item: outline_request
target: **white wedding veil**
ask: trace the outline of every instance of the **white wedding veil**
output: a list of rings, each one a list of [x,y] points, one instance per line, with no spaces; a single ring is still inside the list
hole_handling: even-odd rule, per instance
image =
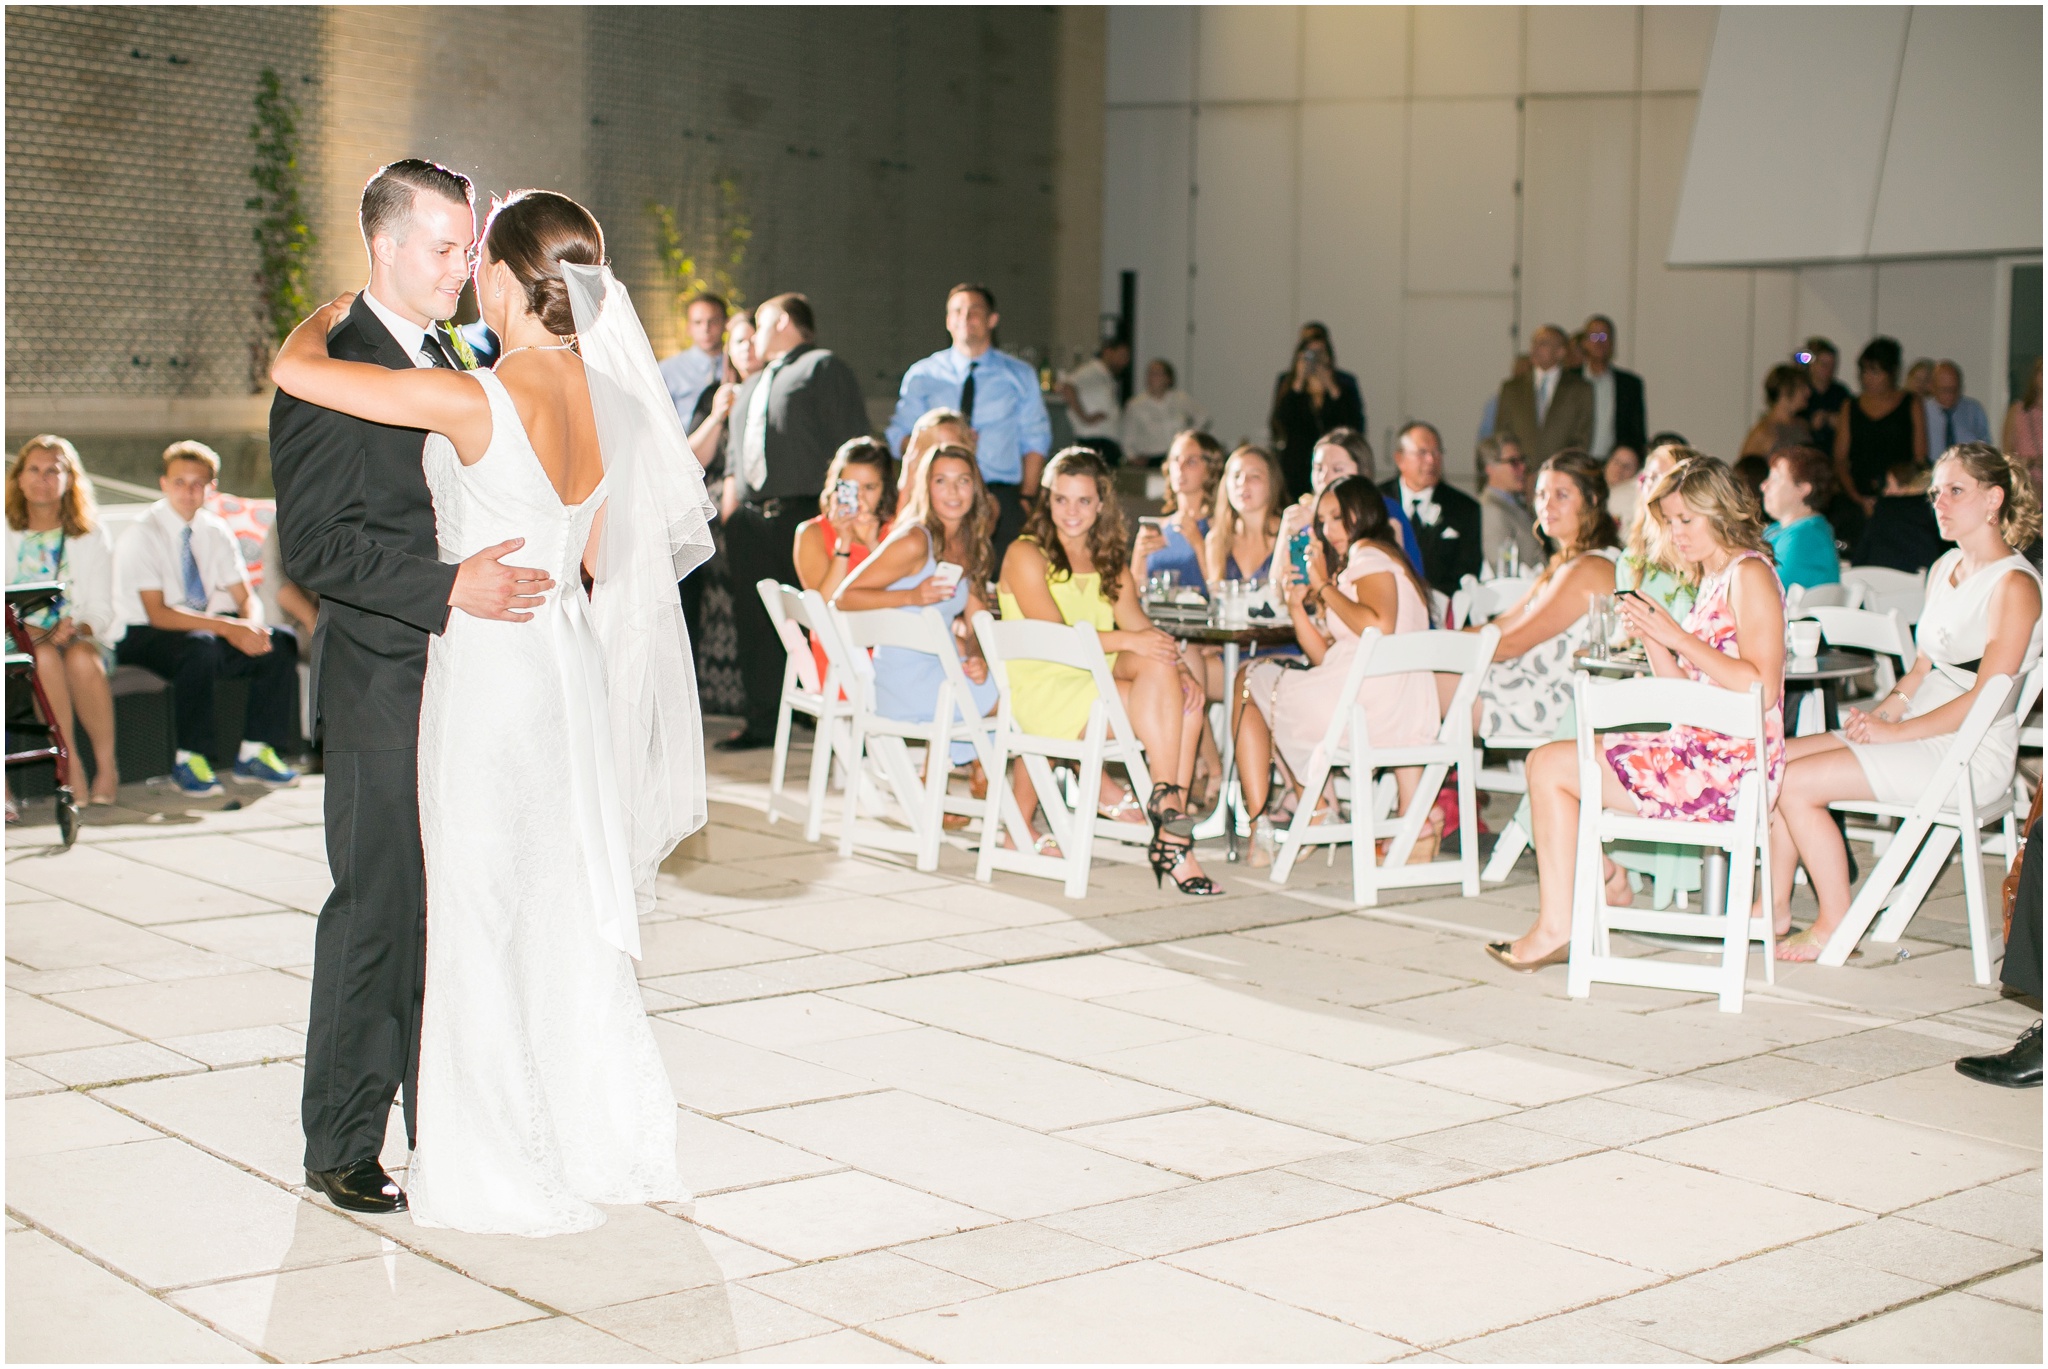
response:
[[[702,727],[693,657],[677,583],[712,555],[711,519],[716,511],[641,324],[623,286],[607,267],[562,263],[607,483],[591,599],[591,619],[601,650],[625,843],[638,913],[652,907],[657,868],[678,842],[705,824],[707,809]],[[638,957],[637,917],[626,927],[601,927],[607,938]]]

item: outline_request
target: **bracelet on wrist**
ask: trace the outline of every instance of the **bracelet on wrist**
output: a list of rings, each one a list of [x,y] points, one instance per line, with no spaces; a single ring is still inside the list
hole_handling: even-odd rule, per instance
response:
[[[833,553],[834,559],[850,559],[850,549],[840,549]]]

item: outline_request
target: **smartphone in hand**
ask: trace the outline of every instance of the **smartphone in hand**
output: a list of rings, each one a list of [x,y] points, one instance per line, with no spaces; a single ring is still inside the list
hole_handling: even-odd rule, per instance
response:
[[[1289,559],[1299,577],[1305,584],[1308,578],[1308,561],[1312,538],[1311,532],[1307,530],[1297,531],[1291,538],[1289,546]]]
[[[858,513],[860,492],[859,487],[854,481],[841,480],[836,483],[834,490],[834,508],[839,517],[853,517]]]

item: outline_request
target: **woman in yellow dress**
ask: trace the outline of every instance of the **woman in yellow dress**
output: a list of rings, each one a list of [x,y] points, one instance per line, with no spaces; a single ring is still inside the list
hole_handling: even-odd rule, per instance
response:
[[[1091,624],[1098,630],[1121,699],[1156,781],[1142,811],[1155,830],[1147,853],[1157,879],[1170,877],[1181,892],[1201,897],[1221,893],[1196,862],[1185,800],[1206,708],[1205,691],[1181,663],[1176,640],[1152,625],[1142,609],[1135,579],[1129,572],[1128,536],[1107,465],[1087,448],[1069,448],[1056,455],[1046,468],[1039,497],[1027,517],[1024,533],[1006,551],[998,588],[1002,617]],[[1009,667],[1012,716],[1020,730],[1042,736],[1077,737],[1084,733],[1097,688],[1088,672],[1042,662],[1018,662]],[[1011,781],[1028,822],[1037,800],[1022,765],[1015,765]]]

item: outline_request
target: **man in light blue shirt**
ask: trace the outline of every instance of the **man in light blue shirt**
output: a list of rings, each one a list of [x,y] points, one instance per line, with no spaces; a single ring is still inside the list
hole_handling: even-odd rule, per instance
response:
[[[690,346],[685,350],[662,360],[659,369],[686,432],[690,431],[696,406],[704,389],[716,383],[722,372],[724,339],[729,311],[726,303],[721,297],[707,293],[694,296],[686,306],[685,317]]]
[[[963,282],[948,293],[945,324],[954,344],[911,365],[900,384],[899,401],[887,430],[888,445],[899,457],[917,419],[934,408],[955,408],[967,417],[976,431],[978,466],[1001,511],[994,540],[997,566],[1008,544],[1021,532],[1026,508],[1035,498],[1052,439],[1051,426],[1035,372],[1026,363],[993,348],[992,335],[999,321],[993,293],[984,285]]]
[[[1944,359],[1935,367],[1930,394],[1923,401],[1929,463],[1950,447],[1963,442],[1992,442],[1987,415],[1978,400],[1963,394],[1963,376],[1956,362]]]

